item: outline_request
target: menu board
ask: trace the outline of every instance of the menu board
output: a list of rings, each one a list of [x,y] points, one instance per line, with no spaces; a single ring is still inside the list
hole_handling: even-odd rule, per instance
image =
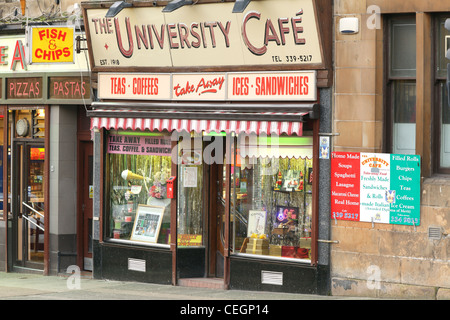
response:
[[[331,178],[331,204],[332,218],[345,220],[410,225],[420,225],[420,156],[416,155],[383,154],[365,153],[333,152],[331,162],[332,173]]]

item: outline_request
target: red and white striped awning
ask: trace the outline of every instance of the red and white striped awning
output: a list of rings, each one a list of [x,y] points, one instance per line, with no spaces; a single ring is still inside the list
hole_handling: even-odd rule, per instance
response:
[[[281,135],[283,133],[290,135],[297,134],[295,135],[302,136],[303,124],[300,120],[295,122],[281,121],[261,121],[241,120],[237,121],[233,120],[211,120],[189,119],[170,119],[148,118],[102,117],[91,117],[91,129],[98,128],[104,128],[108,130],[112,129],[119,130],[148,130],[152,131],[155,130],[160,131],[166,130],[170,132],[174,130],[192,132],[190,131],[200,132],[204,131],[208,133],[213,131],[215,132],[238,133],[275,134]],[[305,114],[297,114],[299,120]]]
[[[173,104],[169,105],[151,104],[133,105],[133,108],[124,108],[124,106],[106,102],[92,103],[93,109],[87,111],[91,119],[91,129],[124,130],[174,131],[217,132],[235,133],[278,134],[284,134],[301,136],[303,132],[303,116],[316,112],[316,105],[305,105],[295,108],[289,106],[283,109],[273,105],[260,105],[256,106],[248,105],[198,105],[189,105]],[[266,112],[272,109],[276,112]]]

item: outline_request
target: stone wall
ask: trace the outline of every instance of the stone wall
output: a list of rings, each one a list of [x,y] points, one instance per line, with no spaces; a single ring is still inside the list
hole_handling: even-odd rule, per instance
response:
[[[370,15],[366,13],[365,1],[357,0],[335,0],[335,14],[334,18],[335,26],[335,72],[334,131],[341,134],[334,139],[334,151],[360,152],[367,151],[381,151],[382,146],[383,112],[382,90],[383,40],[382,30],[368,29],[366,22]],[[357,34],[351,35],[340,34],[338,26],[340,19],[347,17],[358,17],[360,24],[360,30]]]
[[[26,0],[26,8],[24,16],[21,11],[21,5],[20,0],[0,0],[0,19],[12,20],[13,19],[22,17],[22,16],[30,18],[38,18],[42,17],[43,19],[61,17],[61,16],[71,14],[73,11],[73,5],[76,3],[80,4],[82,0],[60,0],[58,5],[55,0]]]

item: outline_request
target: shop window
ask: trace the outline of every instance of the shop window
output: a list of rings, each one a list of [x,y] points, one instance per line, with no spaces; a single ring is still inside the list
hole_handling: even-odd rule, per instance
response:
[[[436,130],[436,140],[440,142],[436,151],[437,169],[438,172],[446,173],[450,173],[450,107],[448,101],[448,92],[445,84],[447,73],[447,63],[450,63],[450,60],[445,58],[446,49],[450,48],[450,32],[445,29],[444,26],[445,21],[449,16],[437,18],[437,28],[436,45],[436,88],[435,92],[437,93],[436,106],[436,118],[437,125],[435,126]]]
[[[416,26],[414,17],[402,17],[389,20],[389,53],[388,90],[389,96],[387,108],[387,121],[390,125],[387,126],[387,134],[388,138],[387,147],[388,151],[397,154],[415,154],[416,120]]]
[[[414,18],[410,19],[393,19],[391,22],[391,31],[390,54],[391,59],[390,62],[390,77],[415,77],[416,73],[416,26]]]
[[[110,132],[107,138],[106,172],[107,182],[105,190],[106,200],[106,218],[107,223],[106,234],[107,238],[123,241],[137,241],[142,243],[169,244],[170,226],[170,203],[171,199],[167,198],[167,181],[171,173],[171,139],[169,135],[154,133],[120,132]]]
[[[15,133],[14,138],[20,138],[41,139],[45,138],[45,109],[35,109],[31,110],[15,110]]]
[[[415,149],[416,111],[416,87],[415,82],[398,80],[393,83],[393,110],[394,114],[393,133],[393,153],[398,154],[414,154]]]
[[[439,167],[442,168],[450,169],[450,107],[448,101],[448,93],[446,89],[445,84],[441,82],[439,85],[440,97],[439,95],[440,100],[439,104],[441,108],[440,115],[440,158],[439,156],[440,162]]]
[[[233,249],[235,254],[258,255],[274,258],[302,259],[310,262],[311,256],[312,200],[312,186],[314,179],[312,153],[312,137],[244,137],[240,136],[237,140],[235,156],[232,173],[232,185],[231,200],[232,204],[231,223]]]

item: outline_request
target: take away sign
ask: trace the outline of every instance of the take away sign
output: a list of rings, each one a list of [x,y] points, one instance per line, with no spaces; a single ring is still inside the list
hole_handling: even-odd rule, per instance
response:
[[[58,63],[74,63],[74,27],[58,26],[32,26],[29,31],[31,47],[29,61],[32,63],[43,63],[47,64]]]

